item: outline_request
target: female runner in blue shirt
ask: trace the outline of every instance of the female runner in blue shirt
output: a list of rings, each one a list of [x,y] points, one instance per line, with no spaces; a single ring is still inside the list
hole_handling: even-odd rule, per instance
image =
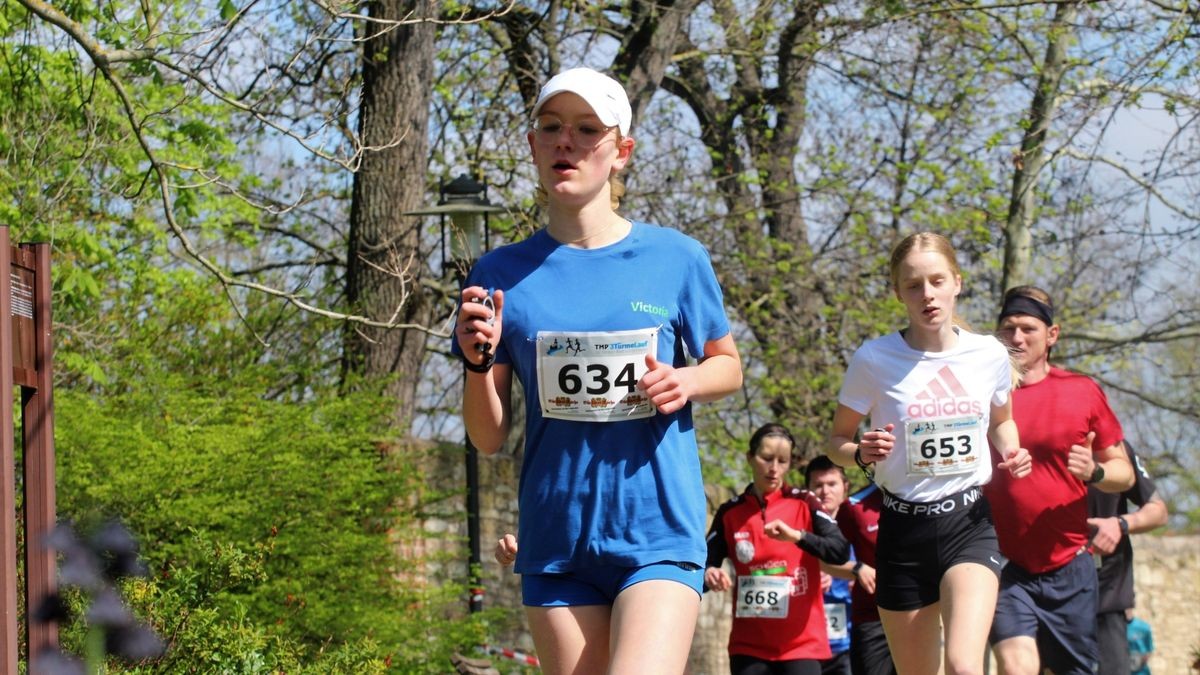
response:
[[[617,81],[593,70],[579,68],[562,72],[544,85],[534,107],[528,140],[540,183],[538,192],[549,223],[526,240],[497,249],[479,259],[464,285],[452,348],[465,362],[464,420],[472,442],[482,453],[496,453],[510,432],[512,377],[520,379],[525,395],[525,454],[519,486],[519,549],[515,562],[538,657],[545,673],[679,673],[684,670],[699,609],[705,554],[705,503],[690,403],[716,400],[739,389],[742,378],[740,362],[708,253],[698,242],[674,230],[626,219],[615,211],[624,189],[617,174],[629,163],[634,146],[628,97]]]

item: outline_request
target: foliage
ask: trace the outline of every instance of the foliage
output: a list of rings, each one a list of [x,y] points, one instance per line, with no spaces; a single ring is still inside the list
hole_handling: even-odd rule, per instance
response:
[[[336,391],[341,347],[338,326],[265,296],[217,284],[179,250],[180,239],[164,225],[163,196],[148,169],[146,150],[131,133],[131,116],[161,165],[171,190],[170,216],[197,249],[219,260],[231,276],[278,284],[314,297],[338,297],[336,273],[325,274],[336,251],[338,210],[323,202],[338,186],[296,189],[288,180],[298,157],[263,130],[270,127],[252,114],[240,119],[196,91],[184,91],[179,74],[143,61],[117,67],[132,112],[67,39],[10,1],[0,6],[0,153],[0,197],[14,240],[50,241],[54,270],[60,512],[86,521],[124,514],[142,539],[156,575],[130,589],[144,615],[172,642],[167,660],[144,671],[305,672],[444,671],[443,654],[479,643],[486,616],[463,620],[455,613],[463,589],[452,580],[424,581],[445,562],[432,555],[398,555],[395,547],[412,542],[433,505],[409,498],[397,509],[397,495],[446,496],[416,489],[419,456],[389,451],[385,400],[362,393],[340,399]],[[133,5],[77,3],[67,8],[73,19],[116,48],[140,41],[137,21],[109,24]],[[157,37],[156,48],[175,49],[205,12],[163,5],[144,17],[146,30],[180,21]],[[300,99],[281,91],[282,105],[302,106]],[[323,173],[319,160],[304,170],[309,178]]]
[[[462,596],[454,583],[437,586],[399,582],[423,578],[430,557],[396,558],[393,546],[417,535],[420,518],[432,505],[416,502],[403,509],[396,508],[423,480],[411,456],[388,452],[387,430],[381,426],[387,402],[365,393],[289,404],[266,401],[247,390],[173,378],[149,387],[99,399],[64,390],[57,400],[60,514],[86,523],[119,513],[138,536],[152,573],[151,580],[129,582],[127,594],[171,647],[165,660],[133,672],[208,672],[352,672],[417,671],[443,664],[451,651],[482,642],[482,622],[455,622],[447,609]]]
[[[857,343],[895,325],[897,307],[889,302],[884,258],[893,241],[914,229],[933,228],[951,235],[963,255],[968,316],[986,326],[1008,270],[1001,261],[1014,207],[1021,204],[1037,253],[1028,276],[1056,293],[1081,345],[1060,353],[1080,358],[1102,351],[1129,381],[1154,364],[1136,345],[1186,339],[1198,324],[1196,301],[1186,288],[1200,214],[1193,208],[1196,110],[1194,19],[1184,5],[1128,0],[1079,6],[1079,20],[1055,25],[1055,4],[1026,1],[990,8],[929,2],[743,2],[680,0],[668,3],[481,3],[446,5],[431,79],[430,186],[467,168],[494,185],[493,199],[514,209],[496,230],[507,241],[538,225],[520,136],[538,83],[563,66],[585,63],[614,71],[633,93],[638,144],[626,213],[686,230],[711,247],[750,374],[744,397],[699,427],[708,447],[732,447],[764,418],[791,423],[807,456],[819,451],[845,361]],[[409,316],[417,325],[401,339],[406,359],[370,361],[369,373],[397,363],[429,377],[397,388],[402,424],[455,414],[441,370],[413,367],[412,338],[439,334],[451,290],[424,267],[437,259],[432,237],[418,238],[418,220],[397,220],[379,241],[403,241],[394,260],[344,231],[355,171],[403,141],[357,136],[360,106],[372,88],[361,76],[361,56],[400,48],[371,41],[418,34],[419,15],[438,3],[379,2],[366,16],[341,3],[199,3],[192,6],[71,3],[58,23],[28,14],[22,0],[4,3],[5,125],[22,133],[0,134],[0,148],[19,161],[9,177],[15,218],[34,236],[53,233],[65,306],[81,309],[63,328],[73,371],[105,379],[88,346],[119,341],[137,302],[94,323],[88,310],[117,293],[160,290],[180,281],[165,275],[199,261],[222,280],[221,292],[249,316],[266,312],[282,322],[249,318],[252,328],[283,326],[271,348],[235,351],[278,366],[301,359],[282,395],[303,395],[306,377],[336,378],[342,357],[352,364],[382,338],[287,330],[305,320],[279,310],[277,299],[344,310],[345,271],[362,258],[404,277],[395,299],[380,291],[374,321]],[[1190,384],[1129,395],[1157,402],[1184,436],[1198,424]],[[1151,113],[1166,133],[1147,144],[1122,138],[1133,113]],[[1026,159],[1025,135],[1043,129],[1037,167],[1011,190]],[[1065,48],[1061,79],[1042,80],[1048,47],[1056,41]],[[170,241],[189,243],[189,254],[164,266]],[[400,21],[391,23],[373,12],[398,10]],[[408,415],[413,391],[422,392],[415,417]],[[1037,108],[1038,94],[1050,94],[1056,106]],[[250,299],[265,288],[280,291],[268,300]],[[453,427],[433,420],[419,434]],[[84,53],[88,38],[102,51]]]

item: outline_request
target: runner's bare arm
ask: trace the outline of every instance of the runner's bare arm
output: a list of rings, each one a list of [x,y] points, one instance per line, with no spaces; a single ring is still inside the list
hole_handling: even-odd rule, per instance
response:
[[[1095,462],[1103,468],[1103,478],[1093,484],[1101,491],[1112,493],[1120,493],[1132,487],[1135,479],[1134,471],[1123,442],[1123,441],[1095,453]]]
[[[487,374],[467,373],[464,386],[463,416],[467,432],[473,444],[481,452],[489,455],[498,452],[508,435],[511,421],[511,384],[512,372],[510,364],[495,364]]]
[[[822,571],[834,577],[844,579],[850,580],[855,578],[853,571],[856,561],[851,560],[839,565],[832,565],[822,561],[820,567]]]
[[[889,456],[894,446],[895,436],[891,433],[894,428],[890,423],[881,429],[877,429],[864,433],[857,444],[854,439],[859,425],[865,415],[840,403],[835,412],[831,434],[826,449],[826,453],[834,463],[844,467],[852,467],[856,466],[855,453],[861,447],[860,458],[867,463],[882,461]]]
[[[1124,515],[1131,534],[1145,533],[1167,524],[1169,517],[1168,507],[1156,490],[1148,501],[1136,511]]]
[[[706,342],[704,346],[704,356],[696,366],[699,383],[697,390],[689,399],[698,402],[709,402],[721,399],[737,391],[742,386],[743,376],[739,352],[732,335],[728,334],[722,338]]]
[[[1032,468],[1032,459],[1028,451],[1020,446],[1018,428],[1012,417],[1012,402],[1011,397],[1004,405],[991,407],[991,411],[988,435],[989,439],[999,454],[1002,460],[997,468],[1007,470],[1015,477],[1020,478],[1030,473]]]
[[[493,454],[500,449],[508,435],[511,418],[511,386],[512,370],[510,365],[494,364],[484,372],[465,371],[463,410],[464,423],[469,437],[477,449],[485,454]],[[494,354],[502,330],[504,297],[503,291],[497,289],[493,295],[494,306],[490,308],[478,301],[488,293],[477,285],[463,290],[455,329],[460,348],[472,364],[482,363],[487,353]],[[487,344],[487,350],[477,349],[477,344]]]
[[[855,467],[854,454],[857,447],[854,438],[857,432],[858,426],[865,415],[839,403],[834,416],[830,439],[827,444],[826,453],[834,463],[844,467]]]
[[[1165,503],[1156,490],[1145,503],[1135,511],[1111,517],[1089,517],[1087,523],[1096,530],[1092,540],[1093,547],[1103,555],[1112,555],[1123,538],[1129,535],[1151,531],[1166,524],[1169,514]],[[1125,521],[1125,527],[1121,526],[1121,521]]]
[[[850,560],[840,565],[831,565],[822,561],[821,570],[835,577],[854,581],[870,594],[875,594],[875,568],[860,561]]]

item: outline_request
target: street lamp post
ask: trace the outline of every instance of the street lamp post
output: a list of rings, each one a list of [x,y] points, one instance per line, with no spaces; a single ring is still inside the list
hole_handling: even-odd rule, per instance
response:
[[[437,215],[439,219],[439,242],[441,257],[440,274],[444,275],[449,263],[459,283],[465,278],[466,272],[477,258],[489,249],[489,214],[505,211],[503,207],[491,204],[486,197],[486,186],[462,173],[451,182],[440,185],[438,205],[403,213],[412,216]],[[484,591],[480,578],[481,560],[478,453],[468,435],[464,434],[466,480],[467,486],[466,504],[469,553],[468,567],[469,591],[469,611],[473,613],[482,610]],[[450,257],[446,254],[447,216],[450,220]]]

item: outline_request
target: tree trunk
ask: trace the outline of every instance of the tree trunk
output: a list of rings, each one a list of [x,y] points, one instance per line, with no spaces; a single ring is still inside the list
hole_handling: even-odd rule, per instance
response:
[[[1073,35],[1073,26],[1077,11],[1076,5],[1068,3],[1056,6],[1046,52],[1027,120],[1028,124],[1019,153],[1014,159],[1015,170],[1007,220],[1004,228],[1005,244],[1002,290],[1026,283],[1032,251],[1032,229],[1034,218],[1037,180],[1046,161],[1045,149],[1047,132],[1057,109],[1057,100],[1065,67],[1067,46]]]
[[[354,174],[347,261],[346,293],[350,311],[379,319],[391,317],[399,307],[398,322],[426,325],[433,304],[421,289],[420,278],[426,273],[424,259],[419,253],[421,218],[401,215],[422,205],[425,199],[428,156],[427,134],[436,31],[434,23],[415,23],[387,31],[379,23],[367,22],[363,30],[362,87],[359,132],[365,146],[384,148],[364,152],[359,170]],[[394,418],[400,429],[409,429],[415,404],[417,381],[425,351],[425,333],[413,330],[387,330],[348,326],[344,336],[343,383],[351,386],[357,375],[368,377],[398,375],[387,386],[396,403]],[[369,16],[381,20],[437,15],[433,3],[423,0],[379,0],[368,4]]]
[[[634,3],[633,29],[624,38],[615,60],[613,68],[625,82],[626,89],[630,98],[635,127],[649,105],[651,99],[660,86],[665,72],[677,47],[681,43],[687,20],[699,4],[699,0],[667,0],[654,3]]]

